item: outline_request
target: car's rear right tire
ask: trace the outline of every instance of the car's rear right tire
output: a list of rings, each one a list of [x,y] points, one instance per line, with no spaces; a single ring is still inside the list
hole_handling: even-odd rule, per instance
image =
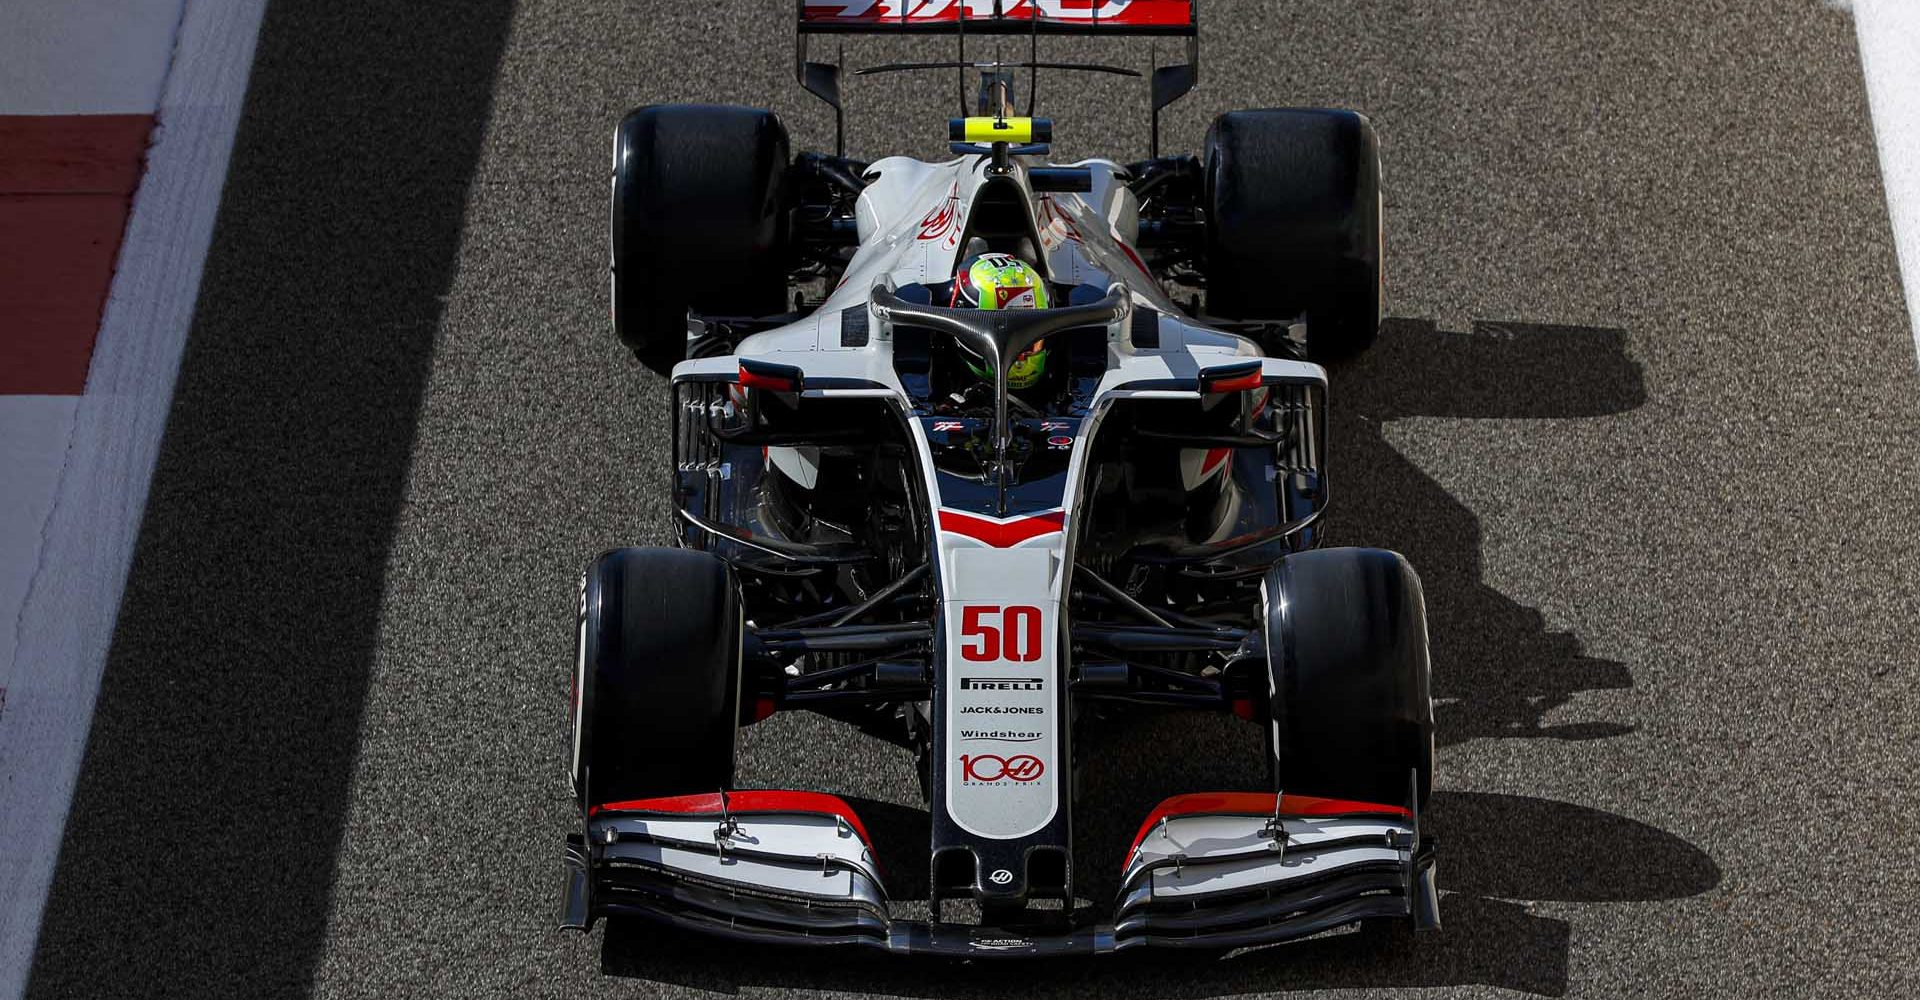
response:
[[[628,548],[603,553],[587,568],[581,593],[575,679],[573,784],[583,806],[720,790],[733,785],[740,692],[743,625],[738,590],[731,568],[708,552],[663,548]]]
[[[1280,791],[1386,805],[1409,805],[1410,796],[1424,805],[1431,788],[1434,725],[1430,691],[1430,665],[1423,593],[1417,575],[1400,554],[1380,549],[1330,548],[1293,553],[1272,566],[1264,580],[1265,632],[1270,682],[1271,747]]]
[[[664,375],[686,355],[689,312],[713,316],[767,316],[787,312],[788,225],[785,186],[790,151],[787,132],[773,112],[743,107],[702,105],[651,105],[633,110],[620,122],[615,134],[610,221],[612,317],[618,337],[644,362]]]
[[[1380,171],[1377,139],[1369,120],[1353,111],[1322,109],[1268,109],[1229,112],[1216,119],[1207,135],[1205,159],[1207,315],[1228,320],[1278,322],[1306,319],[1308,356],[1316,361],[1355,355],[1374,342],[1384,307]]]

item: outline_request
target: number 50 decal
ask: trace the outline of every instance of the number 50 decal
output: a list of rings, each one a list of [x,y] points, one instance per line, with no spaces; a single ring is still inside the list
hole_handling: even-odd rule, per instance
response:
[[[971,605],[962,609],[960,653],[963,659],[974,662],[1006,661],[1028,662],[1040,659],[1043,640],[1040,608],[1033,606],[1015,606]]]

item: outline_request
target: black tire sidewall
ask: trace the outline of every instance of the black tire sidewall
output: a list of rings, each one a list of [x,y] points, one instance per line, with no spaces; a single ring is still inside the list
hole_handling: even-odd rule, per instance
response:
[[[585,805],[713,791],[733,786],[740,691],[742,620],[738,589],[730,567],[708,553],[680,549],[630,548],[605,553],[592,563],[586,574],[576,669],[580,686],[578,791]]]
[[[1330,548],[1289,555],[1270,570],[1264,583],[1270,688],[1270,747],[1276,762],[1277,786],[1284,792],[1391,805],[1408,805],[1411,772],[1417,772],[1418,797],[1423,803],[1430,791],[1433,762],[1433,716],[1424,598],[1417,575],[1400,554],[1378,549]]]
[[[613,322],[623,342],[651,366],[665,371],[685,356],[686,314],[733,316],[773,315],[785,311],[789,235],[786,208],[786,175],[790,154],[789,139],[777,115],[761,109],[716,105],[652,105],[630,111],[615,131],[609,222]]]
[[[1207,313],[1228,320],[1282,321],[1307,316],[1309,355],[1316,360],[1331,360],[1362,352],[1376,338],[1382,307],[1383,256],[1378,142],[1370,121],[1356,112],[1330,109],[1282,108],[1231,112],[1217,118],[1208,132],[1205,154]]]

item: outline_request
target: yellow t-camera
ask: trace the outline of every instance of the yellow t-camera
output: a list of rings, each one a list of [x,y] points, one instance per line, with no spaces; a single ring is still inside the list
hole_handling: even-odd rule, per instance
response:
[[[950,120],[950,141],[980,144],[1005,142],[1016,145],[1043,144],[1051,142],[1051,119],[1018,117],[967,117]]]

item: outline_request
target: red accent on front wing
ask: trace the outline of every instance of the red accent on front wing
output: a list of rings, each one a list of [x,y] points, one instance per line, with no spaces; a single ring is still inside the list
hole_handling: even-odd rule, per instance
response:
[[[1232,792],[1182,794],[1162,801],[1149,815],[1138,830],[1130,848],[1128,860],[1144,838],[1162,818],[1186,815],[1243,815],[1269,817],[1275,814],[1274,793]],[[1312,817],[1374,814],[1412,820],[1412,812],[1404,807],[1301,795],[1283,795],[1279,814],[1294,817]]]
[[[941,530],[973,538],[994,547],[1010,547],[1033,538],[1063,530],[1065,512],[1062,510],[1001,522],[943,508],[939,513],[939,526]]]
[[[826,793],[780,790],[741,790],[727,792],[726,811],[736,815],[794,813],[835,815],[845,820],[870,848],[873,842],[856,812],[841,798]],[[588,816],[614,812],[622,812],[719,817],[722,813],[721,794],[715,792],[679,796],[622,801],[590,806]]]

